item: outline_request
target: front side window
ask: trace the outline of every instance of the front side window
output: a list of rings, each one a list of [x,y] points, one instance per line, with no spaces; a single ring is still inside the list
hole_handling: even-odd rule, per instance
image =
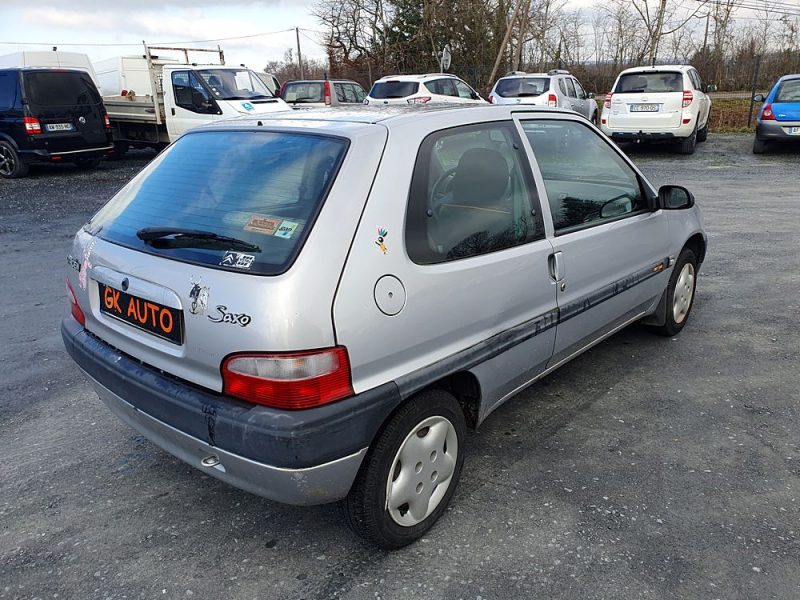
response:
[[[574,121],[541,120],[523,122],[523,129],[532,147],[544,181],[556,233],[565,233],[641,212],[647,208],[637,174],[599,135],[582,123]]]
[[[194,72],[188,71],[174,71],[171,76],[175,101],[176,105],[187,110],[197,113],[206,114],[214,114],[220,111],[206,88],[205,88],[197,77]]]
[[[419,151],[412,180],[407,213],[406,245],[410,259],[419,264],[431,264],[467,258],[501,250],[539,239],[544,235],[536,190],[512,123],[499,122],[453,128],[431,134],[423,142]]]
[[[464,83],[460,81],[455,81],[454,83],[459,97],[463,99],[473,99],[473,90],[469,86]]]
[[[576,90],[577,96],[580,99],[585,99],[588,97],[587,96],[584,89],[583,88],[577,80],[573,80],[574,85]]]
[[[278,274],[289,268],[312,227],[338,171],[348,145],[346,140],[329,136],[262,131],[254,132],[209,131],[184,135],[162,153],[95,215],[88,226],[106,241],[170,259],[221,269],[235,269],[250,273],[266,275]],[[154,228],[176,232],[149,241],[142,238]],[[193,235],[181,234],[180,230],[197,232]]]

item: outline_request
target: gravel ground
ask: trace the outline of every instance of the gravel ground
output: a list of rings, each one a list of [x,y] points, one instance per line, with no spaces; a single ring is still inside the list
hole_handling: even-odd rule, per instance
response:
[[[800,598],[800,448],[799,289],[800,285],[798,153],[750,154],[751,137],[714,135],[689,158],[657,148],[626,148],[655,184],[680,183],[693,189],[705,215],[710,241],[690,325],[675,339],[655,337],[641,327],[628,328],[525,391],[495,413],[467,442],[465,472],[449,511],[424,540],[393,554],[375,550],[349,533],[333,505],[303,509],[274,504],[212,480],[161,451],[108,413],[63,350],[57,327],[66,305],[63,282],[69,241],[77,227],[153,156],[145,151],[84,174],[65,166],[37,169],[28,180],[0,181],[0,240],[9,258],[0,268],[0,318],[5,325],[0,356],[0,598],[196,598],[365,599],[670,598]]]

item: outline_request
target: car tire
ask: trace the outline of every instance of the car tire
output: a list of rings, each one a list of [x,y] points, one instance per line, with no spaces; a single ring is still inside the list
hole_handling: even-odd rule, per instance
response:
[[[25,177],[29,171],[29,166],[22,159],[12,144],[4,141],[0,141],[0,177],[11,179]]]
[[[768,144],[765,140],[760,140],[756,138],[753,144],[753,148],[752,152],[755,154],[762,154],[766,152],[768,148]]]
[[[689,137],[682,139],[679,146],[679,150],[680,154],[687,155],[692,155],[695,151],[697,140],[697,130],[695,130]]]
[[[93,169],[99,166],[101,159],[81,159],[74,161],[74,165],[80,170],[86,170]]]
[[[675,264],[669,280],[666,292],[666,318],[664,324],[653,328],[657,333],[666,336],[674,336],[682,330],[688,320],[693,304],[695,295],[698,263],[697,258],[693,250],[685,247],[681,252]]]
[[[697,143],[701,143],[706,141],[708,137],[709,127],[710,113],[704,126],[704,127],[697,132]]]
[[[463,464],[466,424],[463,412],[455,396],[443,390],[431,389],[419,393],[401,406],[385,425],[374,441],[347,497],[340,503],[346,522],[360,536],[385,549],[396,549],[410,544],[425,534],[435,523],[445,510],[455,490]]]

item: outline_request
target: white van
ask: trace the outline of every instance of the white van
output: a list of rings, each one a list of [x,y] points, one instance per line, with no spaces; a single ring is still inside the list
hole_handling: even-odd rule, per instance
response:
[[[51,67],[67,69],[76,69],[88,72],[95,84],[99,87],[95,71],[89,58],[86,54],[81,53],[57,51],[21,51],[14,53],[0,56],[0,68],[31,67]]]

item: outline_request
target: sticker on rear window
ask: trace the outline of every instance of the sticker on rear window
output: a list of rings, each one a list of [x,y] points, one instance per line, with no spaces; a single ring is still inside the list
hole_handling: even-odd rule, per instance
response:
[[[274,235],[277,237],[285,238],[288,239],[292,237],[299,224],[296,222],[285,220],[279,226],[277,231]]]
[[[227,251],[219,265],[243,269],[249,269],[255,260],[255,255],[244,254],[231,251]]]
[[[256,232],[268,235],[274,235],[282,220],[262,215],[252,215],[244,227],[246,231]]]

